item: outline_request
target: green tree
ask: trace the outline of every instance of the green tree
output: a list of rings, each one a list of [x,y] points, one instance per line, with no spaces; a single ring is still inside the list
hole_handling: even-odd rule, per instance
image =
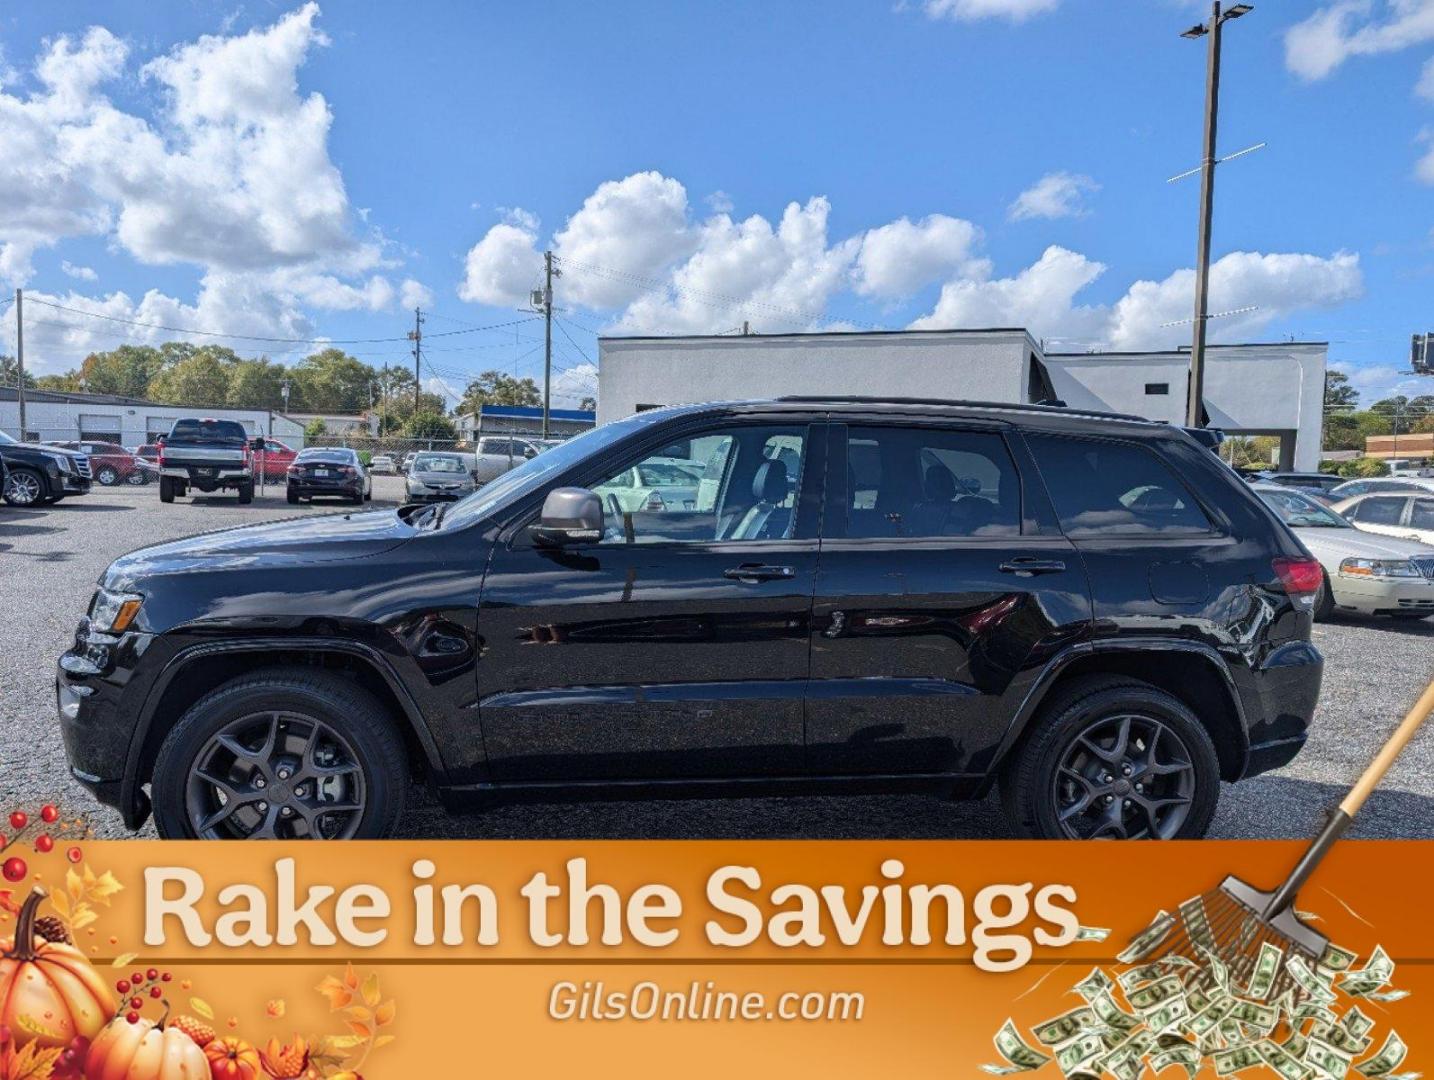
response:
[[[37,389],[59,392],[80,392],[82,387],[76,370],[61,374],[49,374],[40,376],[34,381]]]
[[[592,396],[585,396],[581,401],[578,408],[583,411],[595,411],[597,407],[597,399]]]
[[[1389,467],[1382,459],[1364,457],[1340,463],[1338,470],[1338,475],[1350,479],[1376,477],[1388,475]]]
[[[456,439],[457,431],[453,422],[440,412],[421,412],[410,417],[403,427],[402,432],[406,437],[415,438],[450,440]]]
[[[326,423],[321,417],[315,417],[306,425],[304,432],[306,441],[311,443],[326,438],[328,434]]]
[[[282,385],[288,374],[287,368],[264,357],[248,359],[236,359],[229,367],[227,404],[238,407],[278,409],[283,408]]]
[[[16,388],[19,384],[19,370],[17,361],[12,356],[0,356],[0,385],[9,388]],[[36,381],[33,375],[27,371],[24,377],[24,385],[28,388],[36,388]]]
[[[160,402],[194,407],[224,404],[228,396],[228,370],[218,356],[201,349],[158,374],[150,385],[150,395]]]
[[[472,413],[485,404],[521,406],[539,406],[542,400],[538,387],[531,378],[520,378],[495,370],[488,370],[469,382],[457,409],[458,413]]]
[[[1336,408],[1353,410],[1358,405],[1359,393],[1351,384],[1347,375],[1336,370],[1328,369],[1325,376],[1324,403],[1326,409]]]
[[[298,410],[326,413],[353,414],[370,410],[377,375],[376,370],[337,348],[332,347],[303,358],[293,369],[293,390],[290,406]]]
[[[81,364],[79,375],[87,392],[143,397],[150,396],[151,384],[166,364],[160,350],[150,346],[122,345],[106,352],[91,353]]]

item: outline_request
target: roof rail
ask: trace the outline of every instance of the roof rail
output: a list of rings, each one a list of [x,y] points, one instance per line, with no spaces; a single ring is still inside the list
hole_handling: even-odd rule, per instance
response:
[[[775,399],[780,402],[922,405],[1003,410],[1044,413],[1061,412],[1085,416],[1149,423],[1154,423],[1150,419],[1139,415],[1070,407],[1063,402],[1053,401],[1032,404],[973,400],[851,395],[785,395]]]

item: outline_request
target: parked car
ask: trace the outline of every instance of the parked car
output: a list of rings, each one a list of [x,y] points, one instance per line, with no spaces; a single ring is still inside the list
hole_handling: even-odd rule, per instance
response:
[[[55,503],[69,496],[87,494],[91,487],[91,467],[87,456],[80,452],[44,444],[21,442],[0,430],[0,496],[10,506],[25,507]]]
[[[414,459],[416,458],[418,451],[409,451],[403,457],[399,466],[399,472],[406,475],[410,470]]]
[[[1315,472],[1273,472],[1264,478],[1271,482],[1284,486],[1304,490],[1317,497],[1321,498],[1346,481],[1337,475]]]
[[[1434,544],[1434,489],[1426,493],[1421,490],[1404,493],[1387,493],[1383,490],[1338,502],[1334,508],[1346,516],[1359,528],[1368,532]]]
[[[1362,478],[1347,481],[1332,489],[1329,493],[1331,499],[1338,503],[1360,495],[1372,493],[1391,493],[1434,492],[1434,479],[1406,476],[1404,477],[1384,477]]]
[[[406,481],[407,498],[409,502],[444,502],[456,500],[472,493],[477,486],[475,466],[471,455],[457,452],[423,451],[417,453],[407,472]]]
[[[620,517],[624,512],[658,511],[668,508],[693,510],[697,508],[698,487],[703,475],[703,463],[680,459],[653,458],[638,464],[614,476],[594,489],[603,499],[605,512]]]
[[[287,471],[287,503],[293,504],[319,497],[342,497],[358,505],[372,499],[372,481],[357,452],[351,449],[310,447],[299,451]]]
[[[368,470],[371,474],[394,475],[397,471],[395,460],[390,454],[376,454],[371,459]]]
[[[240,504],[252,503],[254,482],[250,440],[243,426],[236,421],[207,418],[182,418],[175,421],[170,432],[159,444],[160,498],[162,503],[172,503],[175,497],[184,497],[190,488],[207,493],[230,488],[236,490]]]
[[[298,452],[279,440],[267,436],[263,441],[262,455],[256,451],[253,456],[254,466],[257,470],[262,457],[263,476],[266,482],[275,482],[285,480],[288,473],[289,466],[293,464]]]
[[[476,477],[479,483],[487,483],[541,452],[542,448],[531,440],[507,436],[483,436],[478,439],[475,449]]]
[[[1417,620],[1434,614],[1434,522],[1434,497],[1429,497],[1430,544],[1392,536],[1373,536],[1355,527],[1340,514],[1306,493],[1263,483],[1254,489],[1276,511],[1323,567],[1324,579],[1315,604],[1315,619],[1324,619],[1339,611]],[[1367,496],[1355,503],[1372,498],[1389,499],[1395,496]]]
[[[787,399],[654,409],[595,429],[541,454],[457,503],[277,522],[203,534],[134,551],[109,565],[58,671],[59,718],[73,774],[136,829],[152,811],[162,837],[376,837],[393,830],[415,768],[448,799],[611,790],[660,794],[900,788],[971,799],[997,786],[1016,831],[1042,837],[1196,837],[1207,829],[1221,785],[1285,765],[1301,748],[1316,704],[1324,661],[1309,639],[1322,568],[1252,490],[1192,437],[1169,425],[1057,407],[831,398]],[[654,459],[710,462],[722,477],[712,506],[646,508],[613,521],[597,492],[614,477]]]
[[[56,441],[49,444],[85,454],[89,459],[94,481],[102,486],[113,486],[124,483],[136,486],[146,484],[158,474],[146,461],[116,443],[88,440],[76,441]]]

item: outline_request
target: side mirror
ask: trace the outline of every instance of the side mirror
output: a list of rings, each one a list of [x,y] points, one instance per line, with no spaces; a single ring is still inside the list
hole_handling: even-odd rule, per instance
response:
[[[526,446],[523,452],[523,456],[528,459],[536,457],[538,452],[537,449],[531,446]]]
[[[265,438],[261,437],[255,437],[250,439],[250,446],[252,450],[259,451],[264,451],[266,448]]]
[[[539,522],[530,528],[535,542],[547,546],[554,546],[599,541],[603,534],[603,508],[599,496],[591,490],[575,487],[554,488],[545,498]]]

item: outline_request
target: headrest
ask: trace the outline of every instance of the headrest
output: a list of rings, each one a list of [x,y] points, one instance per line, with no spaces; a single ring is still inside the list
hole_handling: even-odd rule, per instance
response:
[[[924,475],[924,494],[929,501],[948,502],[955,497],[957,490],[955,478],[948,469],[940,465],[932,465],[927,468]]]
[[[771,459],[760,465],[754,476],[752,491],[754,498],[759,501],[777,504],[785,500],[789,492],[787,467],[781,460]]]

